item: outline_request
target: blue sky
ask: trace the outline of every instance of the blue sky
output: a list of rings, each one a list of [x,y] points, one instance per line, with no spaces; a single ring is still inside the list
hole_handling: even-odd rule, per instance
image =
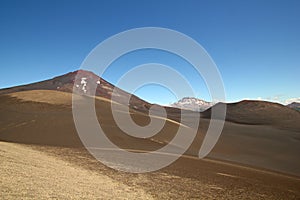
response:
[[[42,80],[76,70],[90,51],[99,43],[113,35],[129,29],[141,27],[162,27],[177,30],[193,38],[204,47],[216,63],[223,78],[228,102],[244,99],[261,99],[284,102],[299,99],[300,95],[299,87],[300,83],[300,1],[253,1],[167,1],[135,1],[131,0],[121,1],[79,1],[54,0],[28,1],[0,0],[0,61],[1,71],[0,88],[8,87]],[[118,66],[126,65],[128,69],[144,62],[165,62],[178,70],[186,73],[196,92],[196,97],[210,100],[209,94],[201,78],[194,76],[187,63],[163,52],[151,51],[144,51],[117,61],[103,77],[114,84],[123,71]],[[140,88],[135,94],[149,101],[157,103],[167,104],[177,99],[168,90],[155,85]]]

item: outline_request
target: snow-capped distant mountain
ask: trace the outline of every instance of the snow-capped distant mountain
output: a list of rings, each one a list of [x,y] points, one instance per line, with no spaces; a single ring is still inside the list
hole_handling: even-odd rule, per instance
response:
[[[177,108],[190,110],[195,111],[200,111],[200,112],[205,110],[213,106],[213,103],[209,102],[193,97],[185,97],[183,98],[177,102],[170,104],[171,107],[175,107]]]

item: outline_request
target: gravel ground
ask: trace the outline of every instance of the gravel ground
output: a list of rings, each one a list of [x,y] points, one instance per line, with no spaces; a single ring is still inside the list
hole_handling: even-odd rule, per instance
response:
[[[46,154],[40,151],[34,150],[27,146],[10,143],[0,142],[0,169],[1,173],[0,186],[1,195],[0,199],[152,199],[152,197],[141,189],[136,187],[131,187],[113,179],[103,174],[97,173],[94,171],[82,168],[77,165],[70,163]]]
[[[276,173],[213,160],[200,160],[187,157],[183,157],[168,167],[158,171],[144,174],[133,174],[116,171],[105,166],[90,156],[84,149],[76,148],[68,148],[34,145],[29,145],[0,142],[0,164],[1,177],[0,181],[1,195],[1,199],[300,199],[300,180],[296,177],[292,177]]]

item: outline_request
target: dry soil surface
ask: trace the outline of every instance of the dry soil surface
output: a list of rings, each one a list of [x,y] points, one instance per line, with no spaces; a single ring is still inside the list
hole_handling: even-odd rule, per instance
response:
[[[151,196],[141,189],[136,187],[131,187],[113,179],[103,174],[92,171],[54,157],[40,151],[34,150],[27,146],[17,144],[0,142],[0,164],[1,177],[0,181],[1,195],[1,199],[96,199],[153,199]]]
[[[4,142],[0,142],[0,164],[1,177],[0,181],[1,195],[2,199],[300,199],[300,181],[298,178],[223,162],[211,160],[201,160],[185,156],[180,159],[168,167],[158,171],[144,174],[136,174],[126,173],[110,169],[91,157],[84,149],[76,148],[68,148],[45,146],[17,144]]]

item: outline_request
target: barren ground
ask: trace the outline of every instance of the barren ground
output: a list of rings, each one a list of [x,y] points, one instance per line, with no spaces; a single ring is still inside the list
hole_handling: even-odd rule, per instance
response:
[[[251,125],[226,122],[221,136],[217,144],[207,159],[200,160],[192,156],[197,154],[202,142],[203,137],[208,125],[208,119],[202,119],[194,142],[184,156],[169,166],[158,171],[144,174],[131,174],[110,169],[95,159],[83,148],[74,126],[71,105],[71,95],[63,92],[41,90],[24,92],[8,95],[0,95],[0,190],[1,198],[6,199],[256,199],[300,199],[299,159],[300,143],[300,133],[298,129],[284,129],[268,125]],[[123,133],[115,124],[110,109],[110,102],[100,97],[95,103],[98,120],[110,139],[124,149],[132,149],[140,151],[152,151],[160,148],[171,140],[179,127],[185,125],[169,119],[162,131],[152,138],[148,139],[135,138]],[[145,114],[131,109],[132,116],[136,123],[143,125],[149,123],[149,119]]]
[[[90,156],[84,149],[76,148],[68,148],[32,145],[17,144],[4,142],[0,142],[0,162],[1,180],[0,184],[2,199],[30,199],[34,198],[45,199],[158,199],[300,199],[300,180],[296,178],[237,165],[210,160],[200,160],[187,157],[181,158],[169,167],[156,172],[141,174],[132,174],[116,171],[108,168]]]

